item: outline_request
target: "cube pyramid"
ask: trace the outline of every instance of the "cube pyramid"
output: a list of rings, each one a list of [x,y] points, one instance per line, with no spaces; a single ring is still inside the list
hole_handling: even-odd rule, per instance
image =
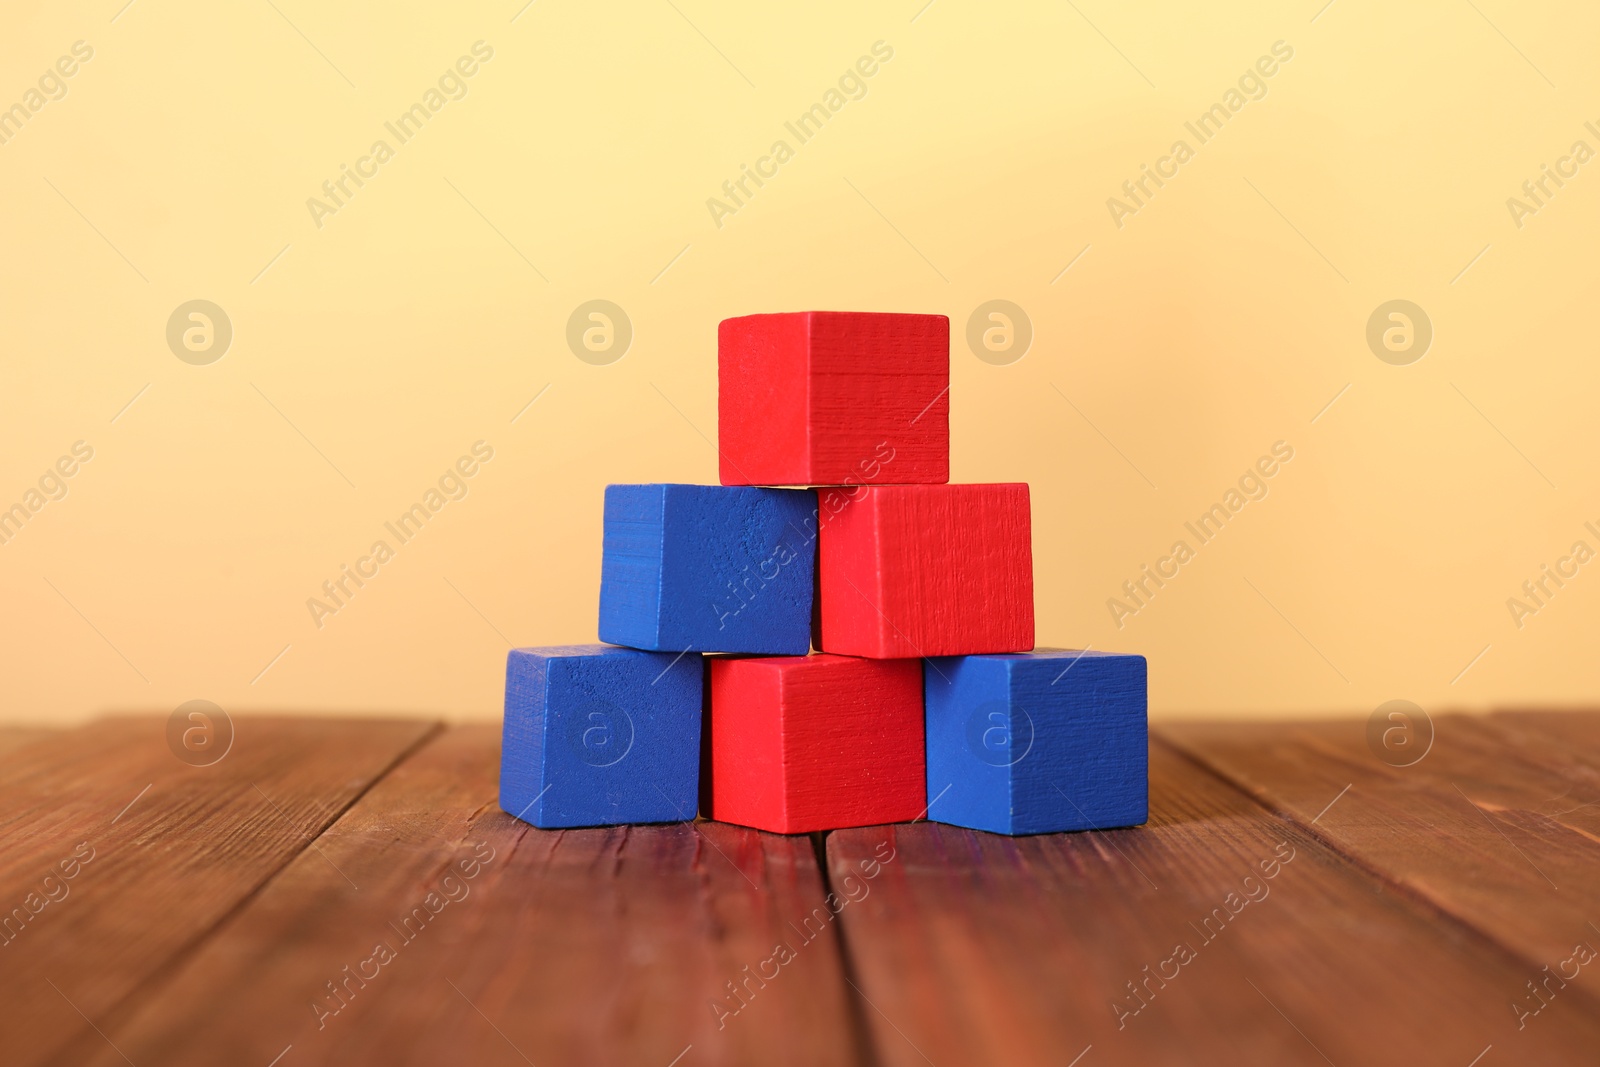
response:
[[[543,829],[716,818],[780,834],[928,819],[1008,835],[1133,826],[1147,819],[1147,665],[1143,656],[1035,648],[1030,499],[1026,483],[949,484],[949,322],[941,315],[813,311],[728,318],[718,328],[720,485],[611,485],[605,494],[598,645],[515,649],[508,655],[500,801],[506,812]]]

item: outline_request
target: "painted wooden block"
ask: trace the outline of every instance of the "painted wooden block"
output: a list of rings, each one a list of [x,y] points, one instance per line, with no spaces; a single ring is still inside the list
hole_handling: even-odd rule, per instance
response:
[[[809,650],[816,552],[816,494],[809,490],[667,484],[609,485],[605,492],[603,560],[598,633],[603,641],[649,650],[801,655]]]
[[[499,802],[504,811],[535,826],[550,828],[693,820],[697,810],[704,664],[700,655],[658,653],[600,645],[514,649],[508,655]]]
[[[1029,494],[1027,484],[1015,484],[860,487],[848,495],[836,509],[823,508],[819,526],[819,648],[826,652],[879,658],[894,658],[1027,651],[1035,642]]]
[[[718,332],[720,481],[726,485],[847,485],[881,483],[945,483],[949,476],[949,320],[941,315],[811,311],[747,316],[721,321]]]
[[[1146,822],[1148,810],[1147,665],[1144,656],[1087,651],[1043,650],[1025,654],[961,656],[925,661],[928,817],[939,822],[1011,835],[1133,826]]]
[[[919,660],[878,661],[827,655],[769,658],[714,658],[710,661],[707,730],[708,768],[702,798],[707,817],[780,833],[796,833],[907,821],[920,817],[926,809],[922,704],[922,667]]]

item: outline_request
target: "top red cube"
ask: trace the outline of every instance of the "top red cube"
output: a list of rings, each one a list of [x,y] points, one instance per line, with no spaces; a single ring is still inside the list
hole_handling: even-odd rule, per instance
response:
[[[812,311],[744,316],[721,321],[718,335],[720,482],[725,485],[943,484],[949,479],[949,319],[941,315]]]

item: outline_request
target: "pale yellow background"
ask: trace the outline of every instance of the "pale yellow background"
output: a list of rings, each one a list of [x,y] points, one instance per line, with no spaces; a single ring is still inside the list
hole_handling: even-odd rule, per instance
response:
[[[1590,164],[1519,230],[1505,202],[1600,120],[1599,15],[1593,5],[1475,0],[1171,3],[733,5],[687,0],[340,4],[108,0],[92,4],[7,3],[0,35],[0,106],[16,101],[78,39],[95,55],[0,153],[4,254],[0,258],[0,504],[9,505],[80,438],[96,455],[0,554],[1,715],[16,720],[66,720],[207,698],[234,712],[259,709],[497,717],[506,647],[594,640],[604,483],[715,480],[715,323],[732,314],[812,308],[936,311],[951,317],[953,479],[1032,483],[1040,643],[1146,653],[1155,715],[1358,713],[1399,697],[1429,708],[1593,702],[1600,563],[1587,567],[1519,630],[1505,602],[1599,520],[1593,254],[1600,223],[1600,162]],[[1296,457],[1138,616],[1117,629],[1105,603],[1279,439]],[[317,629],[305,603],[480,438],[495,459],[343,609]],[[1295,56],[1138,214],[1114,226],[1105,202],[1281,39]],[[305,204],[480,39],[495,57],[320,230]],[[881,39],[895,57],[721,229],[705,203]],[[1372,309],[1395,297],[1419,303],[1437,332],[1426,358],[1401,368],[1377,360],[1363,336]],[[231,351],[209,367],[179,362],[163,336],[172,309],[195,297],[221,304],[236,331]],[[991,298],[1024,307],[1036,331],[1031,351],[1009,367],[980,363],[964,341],[968,316]],[[625,308],[636,337],[619,363],[589,366],[567,350],[567,316],[595,297]]]

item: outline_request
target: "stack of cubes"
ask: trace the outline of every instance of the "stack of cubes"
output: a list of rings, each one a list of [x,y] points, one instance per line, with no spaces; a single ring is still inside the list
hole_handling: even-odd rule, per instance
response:
[[[922,818],[1009,835],[1142,824],[1147,814],[1147,670],[1143,656],[1035,648],[1030,500],[1026,483],[949,485],[949,324],[935,315],[811,312],[750,316],[722,321],[718,336],[720,485],[611,485],[605,495],[599,645],[514,649],[508,659],[500,800],[507,813],[545,828],[714,819],[781,833],[801,833]]]

